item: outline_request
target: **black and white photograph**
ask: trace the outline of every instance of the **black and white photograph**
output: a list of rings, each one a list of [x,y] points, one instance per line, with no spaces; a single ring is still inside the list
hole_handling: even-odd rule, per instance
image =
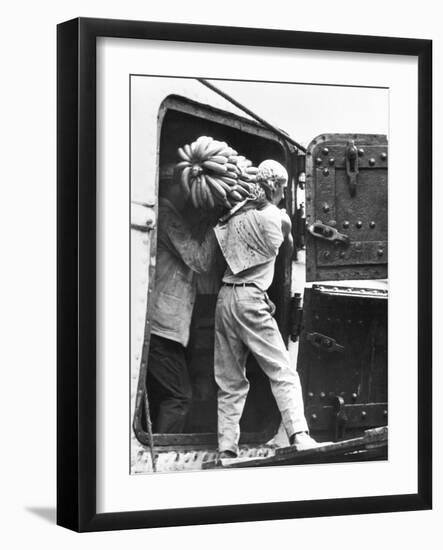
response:
[[[5,4],[2,33],[2,260],[2,450],[1,458],[2,547],[13,550],[44,544],[46,550],[146,548],[188,550],[267,550],[281,547],[338,550],[354,544],[359,550],[437,548],[441,537],[443,484],[438,482],[442,457],[441,342],[441,232],[437,229],[443,203],[442,162],[443,35],[436,1],[398,4],[377,1],[362,5],[346,0],[307,2],[158,2],[86,0]]]
[[[59,26],[58,273],[58,524],[81,531],[256,521],[423,509],[430,506],[430,454],[429,267],[430,125],[425,99],[430,95],[429,41],[334,35],[80,18]]]
[[[268,82],[131,74],[129,78],[130,158],[130,387],[131,417],[128,424],[131,474],[138,474],[331,464],[331,476],[335,463],[388,460],[388,241],[389,91],[386,87],[319,85],[303,82]]]

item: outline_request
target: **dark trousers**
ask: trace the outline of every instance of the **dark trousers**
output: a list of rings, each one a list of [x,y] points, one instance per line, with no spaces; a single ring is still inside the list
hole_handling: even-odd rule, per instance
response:
[[[187,414],[191,405],[192,391],[189,375],[185,358],[185,350],[181,344],[155,335],[151,335],[150,348],[147,369],[147,378],[146,383],[154,433],[182,433],[184,428]]]

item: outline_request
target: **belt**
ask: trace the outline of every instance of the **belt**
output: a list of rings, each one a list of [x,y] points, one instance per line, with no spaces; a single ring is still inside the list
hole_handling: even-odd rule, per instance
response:
[[[233,283],[223,282],[222,284],[225,286],[235,287],[236,286],[256,286],[256,284],[254,283]]]

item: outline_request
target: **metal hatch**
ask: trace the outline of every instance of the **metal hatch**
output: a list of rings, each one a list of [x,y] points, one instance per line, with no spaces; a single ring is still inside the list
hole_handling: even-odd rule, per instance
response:
[[[360,434],[362,430],[386,425],[388,412],[387,347],[387,317],[388,299],[387,290],[316,284],[304,291],[303,327],[300,337],[297,367],[300,377],[304,396],[306,420],[315,438],[336,440]]]
[[[306,221],[307,225],[306,256],[306,281],[367,279],[387,279],[387,232],[387,197],[388,151],[386,136],[363,134],[325,134],[317,137],[309,144],[306,154]]]

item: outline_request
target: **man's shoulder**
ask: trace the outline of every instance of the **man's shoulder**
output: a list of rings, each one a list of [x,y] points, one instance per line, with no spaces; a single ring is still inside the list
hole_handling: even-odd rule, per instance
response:
[[[272,225],[276,225],[280,226],[282,218],[281,212],[279,208],[272,204],[268,204],[264,209],[252,211],[255,219],[263,224],[268,225],[268,224]]]
[[[275,217],[279,218],[281,216],[281,212],[279,208],[273,204],[268,204],[261,210],[257,211],[261,213],[265,216],[274,218]]]
[[[243,219],[247,226],[254,228],[260,232],[265,239],[270,239],[274,242],[280,244],[283,238],[282,227],[282,215],[280,210],[274,205],[271,204],[260,210],[252,209],[244,213]]]
[[[172,202],[167,199],[163,197],[160,197],[158,205],[159,212],[161,212],[167,214],[179,215],[178,211],[176,209],[172,203]]]
[[[158,216],[159,220],[159,225],[166,227],[171,227],[179,229],[183,229],[186,225],[184,220],[180,213],[176,209],[171,202],[165,199],[161,199],[159,202]]]
[[[272,204],[268,204],[263,208],[259,209],[253,208],[238,213],[235,217],[240,218],[263,219],[280,219],[281,215],[280,216],[280,211],[276,206]]]

